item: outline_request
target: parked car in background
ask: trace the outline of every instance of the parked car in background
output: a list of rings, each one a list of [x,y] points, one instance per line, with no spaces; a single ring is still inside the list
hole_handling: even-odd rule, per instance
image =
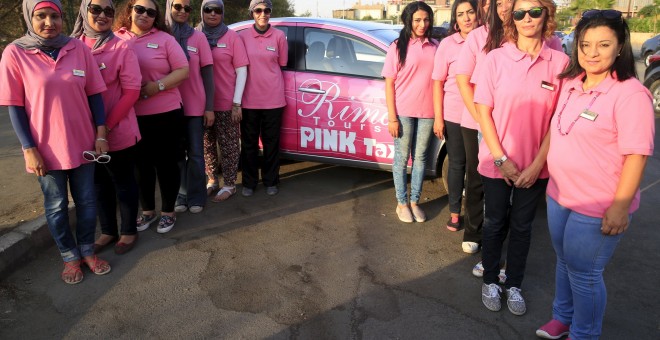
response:
[[[394,153],[393,139],[388,132],[388,115],[385,94],[385,82],[381,74],[388,47],[400,34],[390,25],[378,23],[333,19],[296,17],[292,18],[272,18],[269,23],[275,28],[283,31],[287,38],[289,49],[288,64],[283,70],[287,104],[283,114],[280,145],[282,156],[291,159],[375,169],[391,170]],[[444,141],[433,138],[425,175],[446,177],[447,162]],[[253,27],[253,20],[230,24],[230,28],[238,32]]]
[[[641,48],[640,54],[646,66],[648,67],[650,63],[649,58],[654,54],[660,50],[660,34],[649,39],[644,42]]]
[[[660,114],[660,50],[654,54],[648,57],[649,65],[645,72],[644,85],[648,88],[652,95],[653,99],[653,106],[656,114]]]
[[[556,31],[555,30],[554,35],[560,39],[561,39],[567,34],[562,31]]]
[[[564,52],[565,53],[570,56],[572,54],[574,35],[574,31],[572,31],[563,37],[562,38],[562,48]]]

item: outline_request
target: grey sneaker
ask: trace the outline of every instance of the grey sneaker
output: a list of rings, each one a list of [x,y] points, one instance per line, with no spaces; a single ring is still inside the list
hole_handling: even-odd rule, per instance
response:
[[[243,187],[241,192],[242,196],[247,197],[249,197],[253,195],[254,193],[254,189],[246,188],[248,187]]]
[[[175,206],[174,211],[177,213],[182,213],[187,211],[188,209],[188,207],[187,206],[183,204],[180,204]]]
[[[526,310],[526,305],[524,299],[521,294],[521,289],[514,287],[512,287],[506,290],[507,300],[507,304],[508,308],[512,314],[517,315],[521,315],[525,314]]]
[[[176,221],[176,217],[172,216],[162,215],[161,216],[157,229],[157,233],[166,233],[170,231],[173,228]]]
[[[278,194],[279,190],[277,186],[269,186],[271,187],[266,187],[266,194],[270,196],[273,196]]]
[[[189,211],[194,214],[195,214],[199,213],[203,211],[204,207],[202,206],[201,206],[194,205],[189,207]]]
[[[494,283],[490,284],[485,284],[485,282],[482,286],[482,301],[486,308],[492,311],[499,311],[501,308],[501,300],[500,295],[501,289],[498,285]]]
[[[400,221],[407,223],[411,223],[414,222],[413,214],[412,213],[410,209],[407,205],[403,207],[397,205],[396,210],[397,215]]]

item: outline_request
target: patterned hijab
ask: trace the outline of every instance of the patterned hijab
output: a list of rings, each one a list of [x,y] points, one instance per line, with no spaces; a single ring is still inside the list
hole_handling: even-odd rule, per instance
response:
[[[189,37],[194,33],[194,29],[186,22],[180,23],[175,22],[172,18],[172,10],[173,0],[167,0],[166,7],[165,19],[166,23],[170,28],[174,37],[180,44],[188,60],[190,59],[190,57],[187,48],[187,42]]]
[[[196,28],[205,34],[211,48],[215,48],[217,44],[218,40],[220,40],[228,30],[228,26],[224,22],[224,14],[223,15],[220,24],[216,26],[212,27],[205,24],[203,20],[201,22]],[[224,12],[224,4],[222,0],[203,0],[201,7],[201,13],[202,19],[204,14],[202,9],[207,6],[214,5],[223,9],[223,14]]]
[[[12,43],[26,50],[37,49],[49,49],[49,50],[61,48],[68,43],[71,38],[60,33],[56,38],[46,39],[36,34],[32,25],[32,17],[35,7],[40,3],[45,2],[49,2],[55,5],[60,11],[62,14],[62,6],[59,0],[51,0],[47,1],[39,0],[23,0],[22,7],[23,14],[28,30],[24,36],[13,41]]]
[[[95,31],[91,26],[88,20],[87,9],[92,0],[83,0],[81,3],[72,34],[70,35],[75,38],[80,38],[81,34],[85,36],[92,39],[97,39],[91,50],[95,50],[103,45],[112,39],[115,36],[110,28],[108,31],[102,32]],[[110,1],[110,7],[114,8],[112,1]]]

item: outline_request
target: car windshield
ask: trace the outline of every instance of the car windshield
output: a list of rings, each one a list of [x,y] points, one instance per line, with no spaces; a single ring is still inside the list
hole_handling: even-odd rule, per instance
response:
[[[375,36],[380,39],[384,41],[389,45],[393,41],[399,37],[399,33],[393,29],[385,29],[371,30],[370,32]]]

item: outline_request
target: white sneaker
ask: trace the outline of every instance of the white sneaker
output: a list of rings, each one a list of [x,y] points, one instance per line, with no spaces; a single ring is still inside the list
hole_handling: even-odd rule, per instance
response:
[[[479,261],[473,268],[472,270],[472,274],[477,277],[483,277],[484,269],[482,262],[483,261]]]
[[[190,212],[194,214],[202,212],[204,208],[203,206],[191,206],[189,209]]]
[[[462,242],[462,246],[463,252],[471,254],[479,251],[479,244],[475,242]]]
[[[182,213],[187,211],[188,209],[189,208],[185,205],[181,205],[183,204],[179,205],[176,205],[174,209],[175,212],[178,213]]]

